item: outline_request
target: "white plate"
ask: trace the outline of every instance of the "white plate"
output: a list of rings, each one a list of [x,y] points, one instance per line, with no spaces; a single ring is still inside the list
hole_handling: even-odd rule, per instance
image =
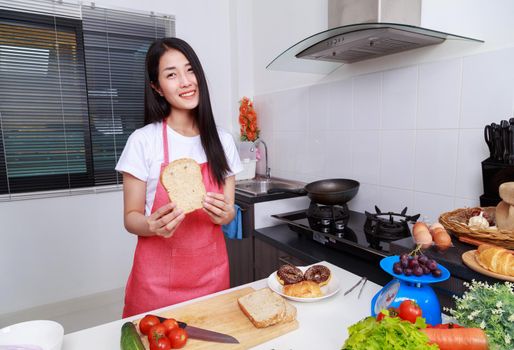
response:
[[[320,288],[324,296],[319,297],[309,298],[304,298],[289,296],[283,293],[283,286],[278,281],[276,271],[269,276],[267,281],[269,288],[278,294],[286,298],[294,301],[303,302],[314,302],[322,300],[330,297],[337,293],[340,289],[340,285],[339,281],[332,271],[331,273],[331,278],[328,284]],[[298,268],[304,273],[310,266],[299,266]]]

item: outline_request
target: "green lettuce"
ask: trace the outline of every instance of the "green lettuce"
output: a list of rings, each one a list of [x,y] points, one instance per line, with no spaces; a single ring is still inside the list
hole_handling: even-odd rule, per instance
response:
[[[418,329],[427,327],[423,318],[417,318],[416,324],[401,320],[399,317],[392,318],[387,316],[378,323],[374,317],[367,317],[348,328],[349,336],[342,348],[344,350],[394,350],[398,349],[403,350],[413,350],[438,349],[438,345],[428,345],[428,336]]]

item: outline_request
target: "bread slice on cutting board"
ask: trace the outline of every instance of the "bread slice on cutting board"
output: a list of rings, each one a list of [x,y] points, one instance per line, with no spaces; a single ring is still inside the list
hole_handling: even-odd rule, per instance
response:
[[[264,288],[248,294],[238,299],[238,305],[243,312],[257,328],[264,328],[275,324],[294,321],[296,318],[296,308],[280,296],[272,291],[268,288]]]
[[[195,210],[203,207],[202,202],[206,192],[202,177],[201,169],[197,162],[189,158],[181,158],[169,163],[165,168],[161,175],[161,183],[168,192],[169,199],[176,204],[178,208],[182,209],[185,213],[189,213]]]

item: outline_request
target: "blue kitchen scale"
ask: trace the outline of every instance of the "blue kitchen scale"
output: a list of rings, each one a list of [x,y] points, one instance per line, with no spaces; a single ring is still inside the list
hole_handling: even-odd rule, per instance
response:
[[[404,300],[409,299],[414,300],[420,307],[422,311],[422,315],[426,320],[427,323],[434,325],[442,323],[440,303],[430,284],[445,281],[450,277],[450,273],[446,268],[439,264],[436,265],[441,271],[441,277],[435,277],[432,275],[412,276],[407,276],[403,274],[397,274],[393,272],[393,264],[400,261],[399,256],[391,256],[383,258],[380,262],[380,267],[395,278],[382,288],[373,298],[371,302],[371,312],[372,316],[376,316],[381,310],[391,307],[397,308]]]

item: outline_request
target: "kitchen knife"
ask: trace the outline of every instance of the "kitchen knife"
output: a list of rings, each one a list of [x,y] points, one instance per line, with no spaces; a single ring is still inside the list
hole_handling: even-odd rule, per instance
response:
[[[197,327],[191,326],[184,322],[178,321],[179,327],[186,330],[189,338],[194,339],[212,342],[225,343],[229,343],[238,344],[239,342],[237,339],[229,335]],[[166,318],[162,317],[156,315],[157,318],[162,322],[166,320]]]
[[[486,125],[484,129],[484,138],[487,145],[489,149],[490,153],[490,158],[493,159],[495,155],[495,152],[493,138],[493,128],[492,124],[490,125]]]
[[[492,124],[492,131],[494,146],[494,152],[495,154],[494,159],[498,161],[504,160],[503,159],[503,149],[502,134],[502,130],[499,124]]]
[[[508,162],[510,164],[514,164],[514,125],[510,125],[509,130],[509,134],[508,132],[509,138],[509,153],[510,151]]]
[[[510,125],[508,121],[506,120],[502,120],[500,125],[501,127],[501,134],[503,150],[502,158],[504,162],[509,162],[510,156],[510,146],[509,129]]]

